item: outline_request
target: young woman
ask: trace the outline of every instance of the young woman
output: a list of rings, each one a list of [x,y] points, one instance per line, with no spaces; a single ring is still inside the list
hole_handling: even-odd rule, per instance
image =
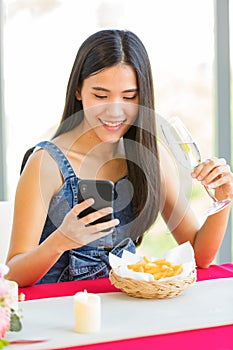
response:
[[[11,243],[7,263],[10,268],[8,278],[17,281],[21,287],[32,284],[107,277],[110,269],[108,259],[109,251],[120,256],[124,249],[135,252],[135,244],[139,244],[144,234],[156,220],[159,210],[179,244],[189,240],[193,246],[197,265],[201,267],[207,267],[215,257],[224,235],[231,206],[207,218],[205,223],[200,227],[180,190],[179,182],[174,174],[170,159],[165,149],[157,146],[154,106],[154,94],[150,63],[144,46],[138,37],[130,31],[110,30],[103,30],[92,35],[81,45],[74,63],[68,84],[64,111],[60,125],[52,141],[41,142],[28,159],[20,177],[16,193]],[[114,181],[115,200],[113,208],[114,218],[104,223],[88,225],[96,220],[112,212],[112,207],[104,208],[81,219],[77,217],[81,212],[93,204],[93,198],[78,204],[78,184],[80,179],[101,179]],[[214,188],[218,199],[233,198],[233,175],[224,159],[214,159],[201,163],[191,175],[199,181]],[[110,233],[104,230],[111,229]]]

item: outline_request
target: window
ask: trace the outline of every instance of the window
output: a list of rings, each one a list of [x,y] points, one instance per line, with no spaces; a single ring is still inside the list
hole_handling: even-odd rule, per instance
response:
[[[214,151],[214,101],[213,78],[214,46],[214,21],[212,0],[155,0],[144,0],[143,4],[133,0],[68,0],[33,0],[29,1],[17,0],[4,1],[5,10],[4,47],[5,105],[7,128],[7,160],[8,198],[13,199],[19,175],[20,165],[24,152],[38,141],[50,138],[62,114],[67,82],[76,52],[82,41],[93,32],[106,27],[126,28],[135,32],[143,41],[151,58],[155,87],[156,111],[165,119],[177,114],[189,128],[200,147],[203,159],[211,156]],[[149,249],[148,241],[153,240],[155,249],[149,253],[158,255],[175,244],[173,240],[169,241],[167,231],[160,219],[151,231],[141,249]],[[201,220],[205,220],[202,214],[211,201],[201,186],[193,183],[192,192],[192,204]]]

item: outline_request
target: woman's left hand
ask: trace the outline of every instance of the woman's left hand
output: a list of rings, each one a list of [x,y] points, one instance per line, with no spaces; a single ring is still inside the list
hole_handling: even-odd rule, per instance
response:
[[[207,160],[201,163],[194,169],[192,173],[192,177],[195,178],[208,188],[215,190],[215,195],[218,200],[222,200],[228,198],[232,200],[233,198],[233,174],[231,171],[230,167],[226,162],[225,158],[217,158],[213,157],[213,158]]]

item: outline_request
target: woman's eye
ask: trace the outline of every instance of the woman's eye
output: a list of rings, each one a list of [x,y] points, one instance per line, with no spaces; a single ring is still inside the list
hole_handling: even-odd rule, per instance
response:
[[[95,97],[100,99],[104,99],[108,97],[104,95],[96,95],[95,93]]]
[[[134,100],[135,99],[137,95],[133,95],[135,96],[128,97],[124,96],[126,97],[122,97],[126,100]]]

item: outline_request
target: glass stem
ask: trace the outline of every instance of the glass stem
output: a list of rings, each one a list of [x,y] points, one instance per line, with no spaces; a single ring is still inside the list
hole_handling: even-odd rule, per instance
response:
[[[207,192],[211,198],[212,198],[214,202],[218,202],[218,200],[216,198],[207,187],[207,186],[204,185],[204,187]]]

